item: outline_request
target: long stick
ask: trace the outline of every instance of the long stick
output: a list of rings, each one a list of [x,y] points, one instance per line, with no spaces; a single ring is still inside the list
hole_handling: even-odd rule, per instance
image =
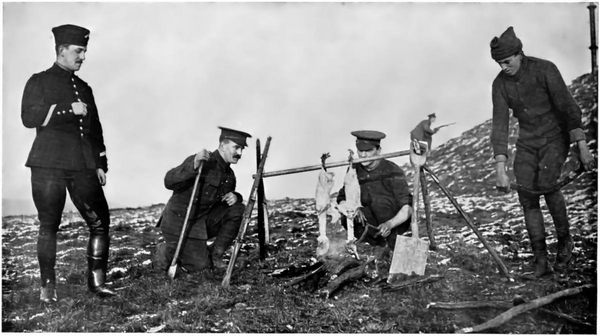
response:
[[[258,212],[257,215],[257,224],[259,243],[259,259],[264,260],[267,256],[265,237],[265,223],[264,200],[264,187],[262,178],[261,178],[258,186],[257,207]],[[257,139],[256,142],[257,170],[260,165],[261,160],[261,156],[260,139]]]
[[[236,259],[242,244],[243,239],[253,210],[254,204],[256,201],[256,191],[261,180],[271,140],[271,137],[269,136],[265,145],[265,148],[256,174],[254,180],[250,193],[249,199],[244,212],[240,229],[237,237],[235,241],[234,247],[226,273],[222,283],[222,287],[228,287],[230,282],[231,277]]]
[[[292,174],[311,171],[319,170],[324,166],[322,164],[302,167],[263,173],[262,177],[264,178],[276,176]],[[368,158],[364,158],[354,159],[353,163],[367,162],[380,159],[397,157],[409,155],[411,151],[407,150],[405,151],[401,151],[389,153],[373,157]],[[325,163],[325,168],[339,167],[348,165],[348,161],[338,161],[340,162]],[[253,174],[253,178],[257,177]]]
[[[449,191],[440,181],[430,168],[424,164],[423,169],[428,172],[435,182],[452,203],[460,214],[465,220],[468,226],[470,227],[492,256],[499,268],[499,269],[504,276],[511,281],[514,281],[510,276],[506,267],[495,251],[475,226],[469,217],[464,211]]]
[[[423,197],[423,201],[426,219],[426,226],[430,243],[429,249],[433,251],[437,250],[433,228],[431,218],[430,199],[428,189],[428,187],[424,172],[420,176],[421,182],[421,186]]]
[[[571,288],[543,297],[531,301],[527,303],[516,306],[510,309],[493,319],[482,324],[472,327],[460,329],[455,332],[460,333],[467,333],[480,332],[487,329],[494,328],[508,321],[514,317],[522,313],[542,306],[550,303],[559,298],[574,295],[579,293],[586,289],[594,288],[594,285],[588,284],[579,287]]]
[[[205,161],[201,161],[198,169],[198,173],[195,179],[194,185],[186,213],[183,225],[178,242],[175,253],[168,271],[168,276],[170,279],[174,279],[176,273],[177,265],[177,261],[181,248],[187,229],[188,222],[191,211],[196,193],[204,162]]]
[[[465,302],[433,302],[427,305],[427,308],[434,309],[444,309],[448,310],[463,309],[480,309],[484,308],[505,309],[510,309],[516,306],[513,303],[505,301],[467,301]],[[543,308],[538,308],[538,311],[560,318],[581,326],[592,328],[592,324],[578,320],[564,313],[553,311]]]

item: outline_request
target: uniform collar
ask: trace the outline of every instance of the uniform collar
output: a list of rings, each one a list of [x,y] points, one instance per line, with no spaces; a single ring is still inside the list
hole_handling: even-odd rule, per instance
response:
[[[56,61],[49,70],[50,71],[64,77],[70,77],[75,76],[73,71],[72,71],[62,68]]]
[[[230,164],[225,162],[217,148],[217,150],[216,150],[212,152],[212,157],[215,158],[215,159],[220,166],[224,168],[229,168],[230,166]]]

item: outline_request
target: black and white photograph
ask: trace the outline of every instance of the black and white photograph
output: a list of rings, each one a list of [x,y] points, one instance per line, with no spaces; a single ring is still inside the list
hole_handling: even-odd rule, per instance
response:
[[[2,2],[2,332],[251,333],[351,334],[402,333],[597,334],[598,2],[90,2]]]

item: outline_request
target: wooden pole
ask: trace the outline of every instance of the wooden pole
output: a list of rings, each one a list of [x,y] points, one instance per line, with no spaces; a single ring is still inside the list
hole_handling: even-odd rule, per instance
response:
[[[265,233],[264,198],[264,187],[262,178],[261,178],[258,185],[257,196],[257,224],[259,243],[259,256],[260,260],[264,260],[267,256],[266,244],[265,239]],[[260,166],[261,158],[261,152],[260,139],[256,139],[256,146],[257,170]]]
[[[241,247],[251,216],[256,199],[256,192],[258,188],[259,182],[262,177],[262,173],[264,169],[271,140],[270,135],[267,140],[263,154],[253,182],[248,201],[243,216],[241,225],[234,243],[233,249],[226,273],[222,283],[222,287],[228,287],[230,283],[231,278],[236,259]]]
[[[429,249],[433,251],[437,250],[433,228],[431,218],[430,199],[428,191],[428,187],[426,178],[424,173],[420,174],[421,182],[421,188],[423,197],[423,201],[426,219],[426,226],[430,242]]]
[[[595,285],[590,284],[586,285],[583,285],[579,287],[571,288],[540,298],[531,301],[514,307],[510,309],[493,319],[482,324],[472,327],[460,329],[455,332],[459,333],[480,333],[480,332],[488,329],[497,327],[522,313],[542,306],[550,303],[559,298],[579,294],[584,290],[593,288]]]
[[[276,171],[263,173],[262,178],[299,173],[319,170],[324,166],[320,164],[319,165],[309,166]],[[397,157],[409,155],[411,151],[407,150],[405,151],[401,151],[389,153],[373,157],[368,158],[364,158],[354,159],[353,163],[367,162],[380,159]],[[348,161],[340,161],[338,162],[326,163],[325,168],[339,167],[348,165]],[[252,176],[255,177],[255,175]]]
[[[588,7],[590,16],[590,34],[591,44],[589,48],[591,50],[591,54],[592,74],[596,77],[598,68],[597,65],[596,53],[598,48],[596,42],[596,22],[595,24],[596,19],[595,10],[596,6],[594,3],[590,3]]]
[[[511,281],[515,281],[510,276],[506,267],[495,251],[475,226],[469,217],[460,206],[454,198],[446,187],[441,183],[437,177],[433,172],[427,165],[422,167],[427,171],[434,181],[453,204],[457,210],[465,220],[467,224],[473,231],[489,252],[497,264],[500,271],[505,277]]]

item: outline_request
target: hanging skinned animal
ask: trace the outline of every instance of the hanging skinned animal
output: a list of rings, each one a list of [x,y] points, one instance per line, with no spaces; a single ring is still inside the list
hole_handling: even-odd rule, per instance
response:
[[[345,200],[338,205],[338,211],[347,217],[347,233],[346,248],[349,253],[360,260],[357,250],[356,243],[355,245],[356,240],[354,236],[354,220],[357,210],[361,206],[360,199],[361,199],[360,186],[358,181],[356,169],[353,166],[353,151],[349,150],[350,153],[349,158],[349,166],[346,174],[344,180]]]
[[[315,196],[316,212],[317,212],[319,227],[319,235],[317,239],[318,244],[317,249],[317,256],[323,256],[328,252],[330,244],[329,239],[326,234],[327,224],[327,217],[329,214],[332,218],[331,222],[334,223],[338,221],[340,216],[335,206],[335,202],[331,200],[331,191],[334,185],[334,180],[335,174],[332,172],[327,172],[325,165],[325,160],[329,157],[329,153],[324,153],[321,158],[322,162],[322,167],[318,179]]]

